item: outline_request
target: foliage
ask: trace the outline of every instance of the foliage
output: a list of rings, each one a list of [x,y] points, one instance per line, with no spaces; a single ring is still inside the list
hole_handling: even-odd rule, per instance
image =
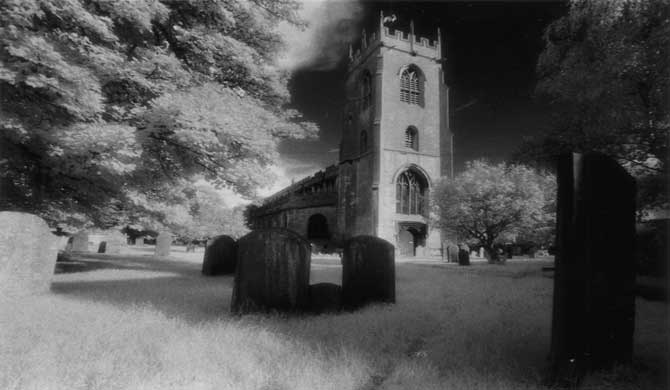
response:
[[[270,178],[264,167],[274,160],[277,141],[287,137],[306,137],[315,133],[315,125],[303,121],[299,113],[288,109],[287,75],[275,65],[275,58],[284,46],[274,28],[282,21],[297,23],[297,1],[243,0],[198,1],[148,0],[8,0],[0,3],[0,126],[0,208],[38,213],[52,223],[71,216],[103,226],[131,221],[135,215],[155,216],[132,199],[139,192],[153,202],[165,202],[171,187],[203,178],[219,187],[227,187],[243,195],[252,196],[256,187]]]
[[[476,160],[468,163],[466,169],[453,179],[445,178],[439,183],[432,195],[432,206],[436,224],[454,236],[462,240],[473,240],[484,247],[492,260],[497,260],[497,253],[493,248],[495,244],[518,237],[527,240],[534,241],[538,244],[547,244],[551,242],[555,225],[555,201],[556,181],[553,174],[541,173],[522,165],[492,164],[482,160]]]
[[[550,102],[556,113],[554,130],[548,134],[528,140],[518,153],[520,161],[546,161],[558,154],[569,151],[597,151],[616,157],[641,182],[642,194],[640,201],[642,207],[658,206],[664,202],[663,196],[667,193],[668,145],[670,140],[670,4],[666,0],[572,0],[567,14],[549,25],[544,34],[545,47],[538,60],[537,67],[538,77],[537,96]]]

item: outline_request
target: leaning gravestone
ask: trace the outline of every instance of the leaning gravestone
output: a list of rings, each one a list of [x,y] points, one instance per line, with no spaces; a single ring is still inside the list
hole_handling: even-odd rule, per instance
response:
[[[238,240],[237,264],[231,306],[231,310],[235,313],[272,310],[293,311],[306,310],[309,306],[309,283],[311,252],[309,242],[296,233],[286,229],[274,228],[253,231]]]
[[[156,239],[155,250],[155,256],[160,257],[166,257],[170,255],[172,239],[172,235],[168,232],[160,232]]]
[[[99,244],[97,253],[105,253],[107,248],[107,242],[105,241],[101,241]]]
[[[89,248],[88,247],[89,239],[87,231],[80,231],[73,236],[72,244],[71,249],[72,252],[88,252]]]
[[[558,165],[557,222],[557,240],[558,248],[555,265],[551,352],[550,356],[551,366],[550,381],[575,381],[588,370],[610,367],[614,364],[631,362],[632,356],[635,305],[635,272],[634,249],[636,192],[634,179],[610,157],[594,154],[569,154],[561,157]]]
[[[209,276],[234,273],[237,261],[237,243],[232,237],[225,235],[220,235],[208,241],[207,246],[205,250],[202,270],[202,274]]]
[[[16,212],[0,212],[0,296],[23,296],[43,293],[49,291],[51,281],[55,268],[58,240],[50,231],[45,221],[34,215]]]
[[[372,236],[357,236],[345,241],[342,262],[342,302],[344,307],[350,309],[359,307],[372,302],[395,302],[395,249],[393,245],[383,239]]]

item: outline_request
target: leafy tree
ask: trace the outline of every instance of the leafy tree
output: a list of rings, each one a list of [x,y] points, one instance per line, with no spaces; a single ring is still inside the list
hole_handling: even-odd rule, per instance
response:
[[[598,151],[615,157],[637,177],[641,190],[640,203],[642,207],[657,206],[666,202],[667,184],[670,132],[670,3],[666,0],[572,0],[567,14],[549,25],[544,33],[545,47],[537,63],[538,82],[536,91],[538,96],[552,104],[555,110],[554,129],[551,133],[527,141],[518,153],[519,161],[531,162],[546,161],[551,157],[567,151]]]
[[[172,203],[175,188],[202,178],[219,187],[226,187],[250,197],[257,186],[270,178],[265,166],[275,160],[277,141],[287,137],[305,137],[316,133],[315,125],[303,121],[298,112],[288,109],[287,74],[275,65],[275,58],[283,44],[274,29],[279,22],[301,23],[296,16],[298,2],[291,0],[225,0],[215,1],[177,0],[7,0],[0,3],[0,208],[34,212],[53,222],[69,218],[74,223],[87,221],[100,226],[138,222],[131,219],[158,216],[137,201],[138,193],[152,202]]]
[[[443,178],[432,194],[432,206],[437,226],[447,231],[449,235],[465,240],[472,240],[483,246],[492,262],[499,260],[493,245],[517,236],[532,239],[550,240],[555,223],[555,198],[556,182],[553,174],[541,173],[522,165],[492,164],[482,160],[476,160],[468,163],[466,169],[453,179]]]

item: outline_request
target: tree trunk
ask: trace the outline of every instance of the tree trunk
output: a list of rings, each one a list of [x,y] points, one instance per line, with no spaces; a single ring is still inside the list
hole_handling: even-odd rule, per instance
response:
[[[485,255],[487,258],[489,264],[494,264],[499,262],[499,256],[497,252],[491,243],[484,243],[483,246],[485,251]]]

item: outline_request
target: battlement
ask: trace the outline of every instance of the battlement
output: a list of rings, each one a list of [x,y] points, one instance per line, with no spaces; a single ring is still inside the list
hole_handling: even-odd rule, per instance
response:
[[[436,40],[431,40],[425,37],[416,36],[413,32],[413,27],[408,31],[390,28],[384,25],[384,14],[380,13],[379,29],[368,36],[365,30],[363,30],[361,39],[357,49],[353,49],[354,45],[350,45],[349,62],[350,68],[356,66],[360,61],[368,56],[370,52],[374,50],[379,46],[386,46],[405,51],[413,55],[420,55],[438,60],[441,59],[441,34],[438,27]]]

